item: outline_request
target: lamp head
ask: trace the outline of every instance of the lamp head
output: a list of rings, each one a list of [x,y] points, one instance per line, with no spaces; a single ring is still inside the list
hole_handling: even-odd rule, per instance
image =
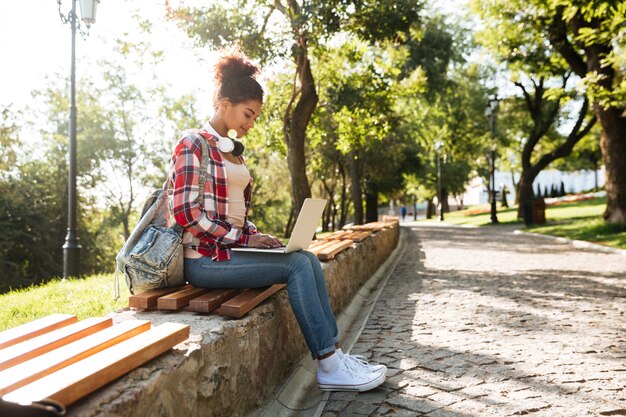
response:
[[[81,19],[89,25],[95,23],[97,5],[99,2],[99,0],[79,0],[80,7],[81,13]]]

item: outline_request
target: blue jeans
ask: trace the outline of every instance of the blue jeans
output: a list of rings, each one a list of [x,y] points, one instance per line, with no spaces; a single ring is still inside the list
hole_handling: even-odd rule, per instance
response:
[[[269,286],[275,284],[286,283],[290,304],[311,353],[314,359],[325,354],[334,352],[336,343],[339,342],[337,325],[330,305],[322,268],[316,256],[309,251],[300,251],[287,254],[256,253],[231,251],[231,260],[217,262],[208,257],[193,259],[186,258],[184,264],[185,279],[192,285],[207,288],[255,288]]]

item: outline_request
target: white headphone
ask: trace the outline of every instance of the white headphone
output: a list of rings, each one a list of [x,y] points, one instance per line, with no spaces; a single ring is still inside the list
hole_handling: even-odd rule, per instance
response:
[[[235,156],[240,156],[243,152],[245,148],[242,143],[236,140],[237,136],[237,131],[234,129],[229,129],[227,133],[228,137],[220,137],[218,144],[219,150],[224,153],[231,153]]]
[[[227,137],[222,137],[219,139],[218,146],[219,150],[224,153],[231,153],[234,149],[234,141],[231,139]]]

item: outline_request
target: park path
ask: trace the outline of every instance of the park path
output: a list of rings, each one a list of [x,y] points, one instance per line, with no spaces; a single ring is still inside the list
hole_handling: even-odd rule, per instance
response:
[[[626,256],[622,253],[606,253],[592,248],[582,249],[548,238],[525,234],[514,234],[512,228],[504,226],[469,228],[412,223],[406,228],[408,239],[405,253],[383,290],[352,353],[363,354],[389,367],[386,383],[367,393],[331,393],[321,415],[325,417],[350,416],[508,416],[519,415],[542,416],[626,416]]]

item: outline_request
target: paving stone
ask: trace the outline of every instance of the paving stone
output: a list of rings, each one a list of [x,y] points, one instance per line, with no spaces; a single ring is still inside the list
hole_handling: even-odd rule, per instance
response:
[[[472,229],[419,223],[408,232],[406,251],[381,293],[353,350],[389,368],[385,384],[368,394],[332,393],[322,415],[338,417],[338,410],[347,415],[394,416],[510,416],[517,415],[577,417],[626,414],[626,339],[623,330],[626,317],[626,255],[586,249],[540,237],[512,234],[512,227],[501,226]]]
[[[437,403],[447,406],[463,400],[463,398],[456,395],[445,392],[441,392],[436,394],[435,394],[428,397],[429,399],[434,401]]]
[[[426,399],[418,399],[411,397],[403,395],[392,395],[386,399],[386,403],[390,405],[406,409],[412,411],[422,413],[428,413],[441,407],[442,406],[430,400]]]
[[[382,415],[396,417],[416,417],[425,415],[422,413],[418,413],[414,411],[398,409],[389,409],[392,411],[386,411],[388,412]]]
[[[341,417],[342,416],[355,415],[359,415],[368,416],[374,412],[378,407],[378,405],[369,404],[358,402],[352,402],[345,408],[340,412]]]
[[[346,406],[351,403],[348,401],[337,400],[333,400],[328,402],[324,408],[324,412],[325,411],[339,412],[346,408]]]

